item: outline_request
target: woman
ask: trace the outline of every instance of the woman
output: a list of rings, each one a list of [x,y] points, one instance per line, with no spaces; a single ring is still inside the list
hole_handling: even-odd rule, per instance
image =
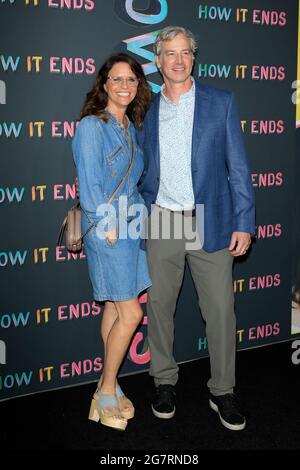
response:
[[[149,276],[145,251],[140,249],[140,238],[118,238],[119,198],[126,197],[128,208],[136,203],[144,203],[137,190],[137,183],[143,170],[143,160],[141,151],[136,143],[134,125],[138,128],[142,126],[143,119],[150,103],[151,93],[140,65],[128,55],[122,53],[111,56],[100,69],[94,87],[88,94],[81,113],[81,120],[77,128],[73,141],[73,155],[77,169],[82,215],[82,227],[83,233],[92,226],[84,239],[84,248],[87,258],[89,273],[93,288],[94,298],[105,303],[101,327],[105,356],[103,373],[91,403],[89,419],[120,430],[125,430],[128,420],[134,416],[134,409],[130,400],[124,395],[117,382],[118,371],[126,353],[133,334],[142,318],[143,314],[138,298],[138,294],[152,285]],[[99,228],[105,219],[100,206],[109,202],[112,208],[102,237]],[[126,229],[128,234],[132,220],[126,219]]]

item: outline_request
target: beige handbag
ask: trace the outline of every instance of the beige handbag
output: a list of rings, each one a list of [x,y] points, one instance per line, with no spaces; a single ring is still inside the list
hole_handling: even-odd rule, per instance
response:
[[[81,229],[81,209],[84,213],[88,217],[84,209],[81,205],[79,201],[78,203],[71,207],[68,211],[67,215],[62,223],[57,242],[57,245],[61,245],[63,241],[64,234],[66,234],[66,246],[68,251],[75,252],[81,252],[83,245],[83,239],[92,228],[97,225],[95,223],[91,223],[87,230],[82,234]],[[117,187],[109,199],[107,203],[109,204],[112,202],[116,195],[123,185],[126,179],[129,175],[131,171],[133,165],[134,159],[134,150],[132,140],[131,142],[132,157],[130,164],[126,173]]]
[[[73,252],[77,252],[82,250],[82,244],[81,223],[81,213],[80,204],[79,202],[75,205],[68,211],[66,219],[64,222],[65,223],[66,239],[66,246],[68,250]]]

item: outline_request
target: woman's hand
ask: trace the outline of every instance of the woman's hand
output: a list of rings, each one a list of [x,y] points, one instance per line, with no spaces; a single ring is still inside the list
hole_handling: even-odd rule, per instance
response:
[[[110,245],[114,245],[116,243],[117,239],[117,234],[115,228],[114,230],[108,231],[105,236],[106,240]]]

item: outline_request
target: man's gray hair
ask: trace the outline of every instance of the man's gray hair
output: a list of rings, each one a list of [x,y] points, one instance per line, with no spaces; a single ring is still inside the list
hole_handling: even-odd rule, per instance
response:
[[[197,46],[195,37],[191,31],[185,28],[178,26],[168,26],[159,31],[154,44],[154,52],[157,57],[161,54],[161,48],[162,42],[174,39],[178,34],[182,34],[188,38],[190,43],[191,50],[194,56]]]

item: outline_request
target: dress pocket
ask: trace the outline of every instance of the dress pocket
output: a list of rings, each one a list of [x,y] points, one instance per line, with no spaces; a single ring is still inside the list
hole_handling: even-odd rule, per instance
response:
[[[119,156],[121,155],[122,145],[118,145],[106,158],[107,162],[111,165],[112,164],[117,160],[118,160]]]

